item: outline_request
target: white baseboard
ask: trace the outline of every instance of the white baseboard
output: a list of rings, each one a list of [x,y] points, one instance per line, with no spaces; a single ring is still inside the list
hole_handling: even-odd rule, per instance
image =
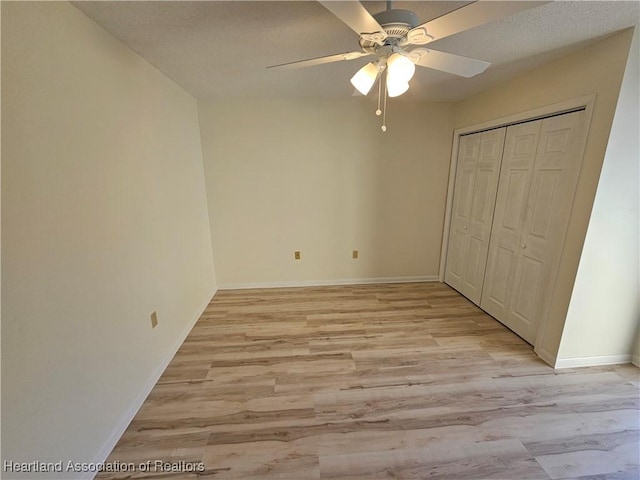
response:
[[[346,279],[321,280],[299,281],[268,282],[262,283],[230,284],[219,285],[219,290],[232,290],[247,289],[270,288],[310,287],[317,286],[330,286],[347,285],[370,284],[401,283],[428,282],[438,282],[438,275],[431,275],[429,276],[391,277],[364,278]]]
[[[555,367],[557,369],[580,367],[596,366],[631,363],[633,357],[629,354],[622,354],[620,355],[611,355],[599,356],[585,357],[567,358],[557,359]]]
[[[214,287],[208,296],[206,300],[200,307],[168,351],[162,361],[142,387],[141,392],[128,409],[117,424],[109,437],[105,442],[99,452],[95,457],[94,462],[96,464],[105,462],[111,452],[131,422],[153,388],[168,365],[192,329],[195,324],[209,304],[217,289]],[[87,479],[93,479],[97,473],[93,472],[88,472],[78,478]]]
[[[640,354],[635,354],[632,356],[631,363],[638,367],[640,367]]]

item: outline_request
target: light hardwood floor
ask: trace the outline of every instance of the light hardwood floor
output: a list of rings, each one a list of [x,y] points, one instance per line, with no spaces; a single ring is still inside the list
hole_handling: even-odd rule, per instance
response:
[[[160,471],[101,474],[97,478],[205,478],[254,480],[289,479],[561,479],[639,479],[639,369],[630,365],[555,371],[536,357],[530,346],[446,285],[437,283],[402,284],[232,291],[218,292],[109,457],[108,462],[203,462],[205,471],[199,474]]]

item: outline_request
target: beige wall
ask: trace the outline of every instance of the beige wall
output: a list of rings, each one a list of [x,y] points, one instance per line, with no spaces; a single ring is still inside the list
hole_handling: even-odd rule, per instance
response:
[[[316,284],[381,279],[434,278],[438,272],[453,124],[453,107],[449,104],[413,104],[390,100],[386,134],[380,131],[380,118],[374,115],[375,104],[361,97],[337,101],[256,101],[200,104],[200,122],[217,278],[219,286]],[[301,250],[302,260],[294,261],[294,250]],[[353,260],[350,253],[359,249],[360,259]]]
[[[67,3],[60,2],[2,2],[2,409],[3,461],[94,461],[108,450],[215,289],[196,103],[193,98]],[[159,326],[151,330],[149,314],[158,311]],[[18,477],[4,472],[3,478]]]
[[[632,30],[627,30],[577,52],[529,72],[459,103],[457,107],[455,124],[457,128],[469,126],[578,97],[597,93],[581,172],[558,275],[555,294],[550,300],[549,319],[542,342],[536,345],[536,351],[552,362],[557,355],[565,319],[603,160],[632,36]]]
[[[567,366],[577,363],[612,363],[622,361],[631,356],[640,317],[639,240],[639,228],[640,212],[639,208],[640,150],[639,138],[640,130],[640,67],[638,59],[638,33],[636,32],[626,69],[619,97],[592,212],[564,329],[558,358]]]

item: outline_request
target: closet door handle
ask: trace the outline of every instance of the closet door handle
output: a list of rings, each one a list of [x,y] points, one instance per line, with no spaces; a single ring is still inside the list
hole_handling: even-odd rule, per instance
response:
[[[462,228],[465,230],[469,229],[468,228],[468,226],[466,225]]]

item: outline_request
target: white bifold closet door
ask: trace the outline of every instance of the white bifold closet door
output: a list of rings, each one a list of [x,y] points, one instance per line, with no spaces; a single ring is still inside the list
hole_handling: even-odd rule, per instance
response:
[[[482,308],[530,343],[534,344],[541,317],[552,293],[571,210],[582,159],[582,149],[586,132],[584,110],[510,126],[507,129],[487,261],[480,304]]]
[[[553,290],[582,160],[582,154],[586,133],[586,111],[577,111],[460,137],[445,273],[445,282],[457,290],[530,343],[535,343],[537,332]]]
[[[476,304],[480,303],[495,202],[506,128],[505,127],[463,136],[459,141],[458,160],[451,219],[449,243],[445,272],[445,282],[460,292]]]

